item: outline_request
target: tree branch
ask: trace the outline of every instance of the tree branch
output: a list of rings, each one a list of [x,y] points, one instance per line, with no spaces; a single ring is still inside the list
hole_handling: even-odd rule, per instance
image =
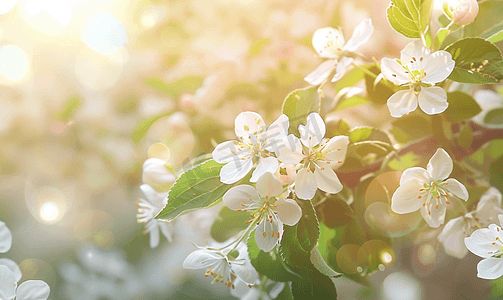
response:
[[[487,142],[497,139],[503,139],[503,128],[489,128],[481,126],[471,121],[469,123],[473,131],[473,142],[469,148],[464,148],[460,146],[454,141],[449,141],[452,143],[450,151],[450,155],[455,159],[459,161],[472,154],[482,147]],[[433,135],[420,140],[408,144],[398,150],[397,154],[402,155],[411,152],[424,157],[431,157],[440,146],[441,143],[437,141]],[[360,178],[370,173],[378,171],[381,167],[382,159],[357,170],[342,172],[337,172],[340,181],[350,187],[354,187],[360,182]],[[455,124],[453,127],[453,133],[459,132],[459,125]]]

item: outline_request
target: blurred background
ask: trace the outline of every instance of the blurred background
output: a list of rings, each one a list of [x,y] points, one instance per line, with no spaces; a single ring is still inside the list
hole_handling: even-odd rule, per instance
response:
[[[215,143],[234,138],[234,117],[242,111],[255,110],[269,123],[279,116],[283,99],[291,90],[307,86],[302,79],[321,63],[311,45],[311,36],[316,29],[327,26],[340,27],[347,39],[363,18],[371,17],[375,28],[371,40],[359,49],[367,62],[387,56],[396,57],[408,40],[393,31],[387,22],[385,12],[390,0],[363,1],[319,0],[38,0],[0,0],[0,218],[13,232],[13,247],[5,256],[19,263],[24,279],[42,279],[51,286],[51,299],[234,299],[223,285],[211,285],[203,271],[183,270],[182,263],[187,254],[196,249],[191,241],[201,246],[210,242],[209,229],[221,206],[183,216],[174,223],[172,244],[162,238],[158,248],[150,249],[148,236],[142,234],[144,227],[136,221],[136,201],[141,197],[142,169],[150,145],[161,140],[170,150],[169,162],[176,169],[198,154],[211,152]],[[439,295],[439,299],[451,299],[453,289],[476,289],[477,293],[488,293],[489,282],[476,279],[475,260],[457,260],[446,256],[440,248],[417,249],[395,245],[398,259],[392,266],[372,276],[373,289],[345,279],[335,280],[340,299],[432,299],[431,295]],[[356,109],[347,109],[326,119],[343,117],[351,127],[359,125],[385,126],[391,120],[387,108],[369,103]],[[334,99],[333,91],[327,88],[327,99]],[[452,266],[468,271],[454,274]]]

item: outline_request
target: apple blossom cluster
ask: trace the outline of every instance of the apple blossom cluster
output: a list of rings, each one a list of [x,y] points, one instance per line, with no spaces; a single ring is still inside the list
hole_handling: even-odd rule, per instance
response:
[[[48,299],[50,292],[50,288],[48,284],[40,280],[29,280],[22,283],[18,286],[18,282],[21,280],[22,276],[21,270],[15,262],[6,258],[2,258],[0,261],[0,299],[13,300],[30,300],[37,299],[44,300]],[[0,253],[5,253],[10,250],[12,243],[12,234],[4,222],[0,221]]]

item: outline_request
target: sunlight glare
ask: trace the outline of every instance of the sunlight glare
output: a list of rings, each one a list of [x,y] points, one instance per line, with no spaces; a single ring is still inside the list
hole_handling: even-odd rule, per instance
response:
[[[40,212],[40,216],[44,221],[49,223],[55,221],[58,217],[59,213],[58,208],[55,203],[49,202],[45,202],[41,207]]]
[[[37,31],[44,34],[54,36],[61,34],[65,30],[69,23],[72,16],[72,12],[71,8],[67,2],[63,0],[22,0],[20,3],[20,14],[24,21],[31,27]]]
[[[21,80],[25,77],[29,70],[30,66],[30,62],[28,57],[26,53],[22,49],[17,46],[13,45],[8,45],[0,47],[0,77],[7,80],[16,82]]]
[[[92,15],[85,21],[83,32],[83,40],[88,47],[97,52],[104,55],[108,55],[116,52],[124,46],[126,45],[128,39],[125,26],[115,17],[107,13],[100,12]]]
[[[0,15],[6,14],[7,13],[16,5],[17,1],[18,0],[4,0],[0,1]]]

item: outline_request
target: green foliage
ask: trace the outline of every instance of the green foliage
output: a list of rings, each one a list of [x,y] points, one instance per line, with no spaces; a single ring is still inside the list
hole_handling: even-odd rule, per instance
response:
[[[387,10],[387,15],[390,25],[398,32],[409,38],[420,38],[422,34],[424,34],[428,28],[432,3],[432,0],[391,0],[391,3]]]
[[[162,93],[172,98],[177,99],[181,94],[186,93],[194,93],[198,88],[202,86],[204,77],[198,76],[187,76],[168,83],[159,78],[149,78],[145,79],[145,83],[149,86]]]
[[[364,158],[370,154],[374,154],[378,157],[381,157],[387,154],[392,150],[391,141],[386,133],[382,131],[375,128],[369,127],[357,127],[352,129],[349,133],[349,137],[350,143],[348,148],[348,152],[347,157],[354,156],[360,158]],[[346,163],[342,168],[347,169]]]
[[[484,38],[492,42],[497,42],[503,39],[503,36],[501,36],[503,29],[503,1],[485,1],[479,4],[479,12],[473,23],[464,27],[462,30],[465,37],[479,37]]]
[[[185,213],[198,209],[209,207],[217,203],[226,191],[230,189],[233,185],[228,185],[221,183],[219,174],[222,166],[213,160],[209,160],[186,171],[175,181],[168,194],[168,200],[167,204],[163,209],[155,218],[166,221],[172,221],[178,216]]]
[[[497,159],[490,164],[489,169],[489,181],[491,185],[497,188],[503,193],[503,155]]]
[[[302,209],[302,215],[297,225],[297,237],[300,244],[303,250],[309,252],[315,247],[319,237],[319,226],[317,217],[313,206],[310,200],[302,200],[298,199],[297,202]]]
[[[338,102],[334,111],[340,111],[349,108],[368,103],[371,101],[368,98],[356,95],[348,98],[343,99]]]
[[[447,98],[449,105],[445,112],[444,111],[445,116],[449,122],[454,123],[469,119],[475,116],[482,111],[478,103],[469,95],[465,93],[456,91],[451,93],[448,93]]]
[[[299,299],[337,299],[337,293],[334,285],[331,279],[321,273],[315,269],[311,269],[307,280],[296,280],[292,282],[292,293],[295,300]]]
[[[395,89],[394,85],[384,78],[383,78],[376,84],[374,84],[376,77],[382,71],[378,65],[369,65],[365,67],[372,73],[376,75],[374,76],[367,74],[364,75],[367,93],[368,96],[371,102],[376,103],[374,104],[382,105],[386,104],[388,99],[395,93]]]
[[[298,127],[301,124],[305,124],[308,115],[313,112],[320,112],[321,101],[316,87],[309,87],[307,88],[299,89],[295,90],[288,95],[285,99],[283,103],[282,109],[283,113],[289,117],[290,123],[290,127],[289,132],[299,136]]]
[[[451,53],[452,57],[456,64],[454,70],[448,78],[455,81],[464,83],[483,84],[498,83],[503,77],[503,59],[500,51],[494,44],[481,38],[465,38],[454,43],[448,46],[445,50]]]
[[[350,129],[349,125],[342,119],[338,120],[328,120],[326,123],[327,132],[327,136],[331,137],[339,135],[346,135],[349,133]]]
[[[484,118],[484,122],[487,124],[496,125],[502,125],[503,123],[503,109],[501,108],[497,109],[495,109],[488,112]]]
[[[264,46],[265,46],[270,43],[271,40],[269,39],[258,39],[253,41],[249,51],[249,56],[251,57],[256,55],[260,53]]]
[[[55,114],[56,118],[62,121],[69,121],[72,117],[75,112],[82,104],[82,100],[78,97],[71,97],[69,98],[68,98],[63,107],[60,111]]]
[[[171,115],[174,111],[167,111],[169,112],[164,112],[159,114],[143,120],[138,124],[134,130],[132,135],[132,139],[135,143],[139,143],[141,140],[146,134],[152,125],[158,120],[163,117]]]
[[[403,170],[417,166],[420,162],[420,158],[413,152],[409,152],[405,154],[393,159],[389,161],[388,166],[393,170]]]
[[[220,242],[224,242],[247,227],[245,223],[249,218],[249,214],[243,212],[239,212],[232,210],[225,206],[220,210],[218,217],[214,221],[211,227],[210,232],[211,236],[215,241]]]
[[[343,192],[336,194],[331,194],[327,195],[325,200],[318,205],[316,210],[321,222],[329,228],[333,228],[340,227],[346,225],[350,223],[354,215],[353,211],[346,201],[345,201],[338,196]]]
[[[405,144],[414,140],[422,138],[426,136],[431,135],[432,130],[430,121],[427,117],[420,113],[416,112],[399,118],[392,123],[392,127],[390,131],[398,143]]]
[[[247,244],[249,256],[252,264],[257,271],[262,274],[275,281],[282,282],[286,282],[291,281],[299,277],[298,275],[288,270],[279,253],[274,250],[267,252],[260,250],[257,245],[255,239],[255,235],[253,231],[249,236]]]
[[[232,100],[242,95],[245,96],[252,98],[256,98],[260,97],[261,94],[258,89],[256,85],[246,82],[241,82],[233,85],[227,90],[225,98]]]

